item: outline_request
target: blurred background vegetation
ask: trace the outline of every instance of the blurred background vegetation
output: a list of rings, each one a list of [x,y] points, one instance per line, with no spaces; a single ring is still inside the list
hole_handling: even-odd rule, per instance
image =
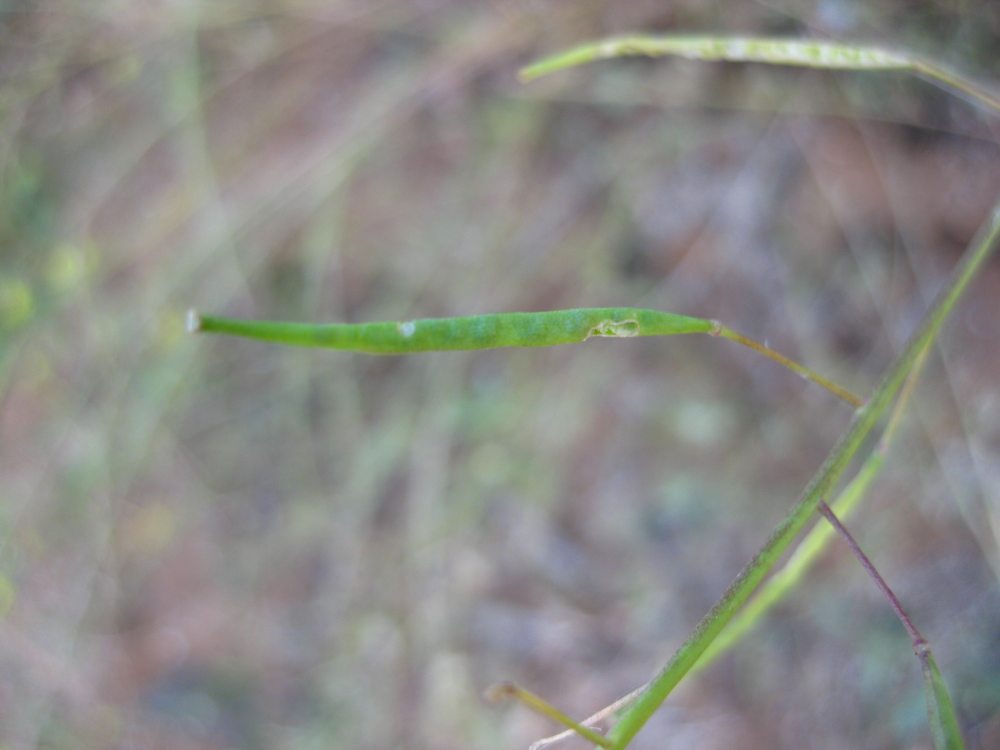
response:
[[[864,393],[874,385],[1000,192],[999,121],[919,80],[637,59],[594,66],[521,87],[514,73],[534,56],[600,35],[631,30],[813,35],[902,46],[997,82],[1000,6],[987,0],[704,2],[255,0],[6,0],[0,21],[0,746],[7,748],[519,748],[555,729],[521,709],[484,706],[480,692],[497,679],[514,679],[582,717],[644,681],[683,638],[785,512],[851,416],[842,403],[749,352],[710,338],[590,342],[579,347],[380,358],[184,336],[184,310],[284,319],[357,321],[598,305],[648,306],[718,318]],[[852,526],[927,634],[950,683],[972,747],[1000,747],[1000,315],[1000,267],[994,259],[946,329],[886,471]],[[902,629],[858,567],[839,546],[753,637],[670,699],[635,748],[929,748],[918,666]]]

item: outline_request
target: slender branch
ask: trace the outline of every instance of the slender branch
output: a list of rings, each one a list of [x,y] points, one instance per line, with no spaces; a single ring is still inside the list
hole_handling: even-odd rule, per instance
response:
[[[824,388],[845,401],[857,407],[863,406],[864,400],[851,392],[801,364],[792,360],[776,351],[725,326],[720,326],[715,335],[736,342],[753,350],[767,357],[780,364],[804,378]]]
[[[929,645],[904,609],[898,598],[850,533],[824,501],[819,504],[819,511],[847,544],[856,558],[886,598],[910,637],[914,652],[920,662],[932,735],[936,750],[964,750],[965,746],[952,700]]]
[[[927,646],[926,641],[902,606],[900,601],[852,535],[837,517],[833,511],[825,501],[821,501],[818,510],[842,538],[864,569],[884,595],[910,637],[915,652],[919,656]]]

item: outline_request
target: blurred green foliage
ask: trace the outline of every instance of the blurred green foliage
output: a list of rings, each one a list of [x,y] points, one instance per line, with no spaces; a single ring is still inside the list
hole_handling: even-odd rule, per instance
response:
[[[582,716],[643,681],[721,591],[782,514],[850,416],[831,398],[739,348],[712,341],[602,341],[562,350],[466,353],[387,359],[185,338],[182,313],[190,306],[259,317],[352,321],[595,305],[643,305],[720,318],[862,391],[868,389],[1000,191],[995,123],[921,82],[692,64],[615,63],[522,89],[513,74],[529,58],[583,39],[629,30],[797,33],[898,45],[990,77],[1000,32],[1000,9],[984,2],[669,3],[333,3],[310,0],[149,4],[56,1],[2,6],[0,92],[0,744],[12,747],[520,747],[551,729],[522,714],[483,706],[481,688],[509,677]],[[1000,743],[997,577],[1000,334],[993,323],[999,282],[994,265],[962,306],[857,532],[932,643],[974,747]],[[914,747],[925,740],[917,665],[877,595],[846,555],[834,554],[772,621],[772,633],[749,641],[681,694],[634,746],[797,747],[819,735],[833,747]]]

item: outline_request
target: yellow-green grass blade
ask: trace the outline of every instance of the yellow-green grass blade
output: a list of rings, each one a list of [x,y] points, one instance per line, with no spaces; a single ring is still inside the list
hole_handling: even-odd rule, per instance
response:
[[[519,74],[522,81],[530,81],[551,73],[600,60],[623,57],[653,57],[672,56],[691,60],[751,63],[836,70],[867,71],[899,71],[922,77],[1000,113],[1000,96],[937,62],[898,51],[876,46],[847,44],[810,39],[704,35],[669,35],[663,36],[629,35],[589,42],[544,58],[522,69]]]

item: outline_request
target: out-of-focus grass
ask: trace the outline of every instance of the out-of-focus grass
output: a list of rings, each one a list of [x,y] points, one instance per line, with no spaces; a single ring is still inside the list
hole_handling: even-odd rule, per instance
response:
[[[921,83],[707,66],[622,63],[520,89],[513,73],[530,55],[595,35],[637,29],[815,33],[898,44],[986,74],[997,37],[997,11],[932,3],[829,3],[823,11],[750,5],[720,16],[705,4],[437,3],[80,4],[63,1],[5,11],[0,58],[0,477],[0,742],[12,747],[507,747],[523,745],[549,728],[479,702],[483,686],[509,676],[581,716],[644,680],[762,540],[849,416],[833,399],[722,341],[602,342],[550,351],[465,353],[388,360],[183,337],[181,313],[188,307],[279,318],[360,320],[592,305],[647,305],[722,318],[864,391],[902,338],[999,190],[995,128]],[[931,640],[974,742],[989,748],[1000,733],[997,651],[997,408],[996,268],[988,271],[945,336],[905,439],[866,511],[860,535]],[[763,631],[678,697],[635,746],[799,747],[802,736],[826,736],[832,746],[896,747],[924,741],[920,676],[897,625],[847,557],[835,556]],[[876,341],[860,334],[874,320],[886,332]]]

